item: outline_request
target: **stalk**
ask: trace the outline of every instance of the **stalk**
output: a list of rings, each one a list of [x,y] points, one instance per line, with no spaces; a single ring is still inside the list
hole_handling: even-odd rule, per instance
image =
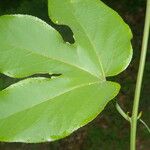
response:
[[[135,91],[133,106],[131,121],[131,125],[130,138],[130,150],[136,150],[136,138],[137,124],[138,110],[140,98],[141,88],[143,76],[145,64],[147,49],[149,33],[150,25],[150,0],[147,0],[146,15],[145,21],[145,25],[144,29],[142,45],[141,52],[140,62],[139,67],[137,79]]]

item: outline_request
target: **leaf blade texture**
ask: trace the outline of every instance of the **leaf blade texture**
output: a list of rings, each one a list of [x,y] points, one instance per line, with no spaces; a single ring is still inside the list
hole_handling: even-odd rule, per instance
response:
[[[61,74],[61,76],[52,79],[41,77],[37,77],[25,79],[8,87],[0,92],[0,140],[10,142],[22,142],[33,143],[57,140],[69,135],[74,131],[83,126],[92,120],[103,110],[107,103],[117,95],[121,86],[117,83],[105,80],[107,77],[116,75],[126,69],[130,62],[132,55],[132,49],[130,41],[132,37],[131,31],[118,14],[100,1],[96,0],[61,0],[61,4],[59,0],[49,0],[48,3],[50,17],[54,23],[68,25],[73,31],[75,40],[75,44],[69,44],[65,42],[57,31],[43,21],[35,17],[27,15],[6,15],[0,17],[0,72],[8,76],[15,78],[25,78],[35,74]]]

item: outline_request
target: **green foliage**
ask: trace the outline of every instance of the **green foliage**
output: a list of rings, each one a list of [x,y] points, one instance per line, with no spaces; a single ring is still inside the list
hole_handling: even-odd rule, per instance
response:
[[[61,76],[52,79],[44,77],[37,77],[25,79],[8,87],[0,92],[0,141],[35,142],[53,141],[64,137],[86,124],[98,115],[104,108],[108,102],[118,94],[120,86],[114,82],[106,81],[106,77],[117,75],[127,67],[132,57],[132,50],[130,41],[132,36],[131,31],[118,14],[101,2],[97,0],[76,0],[69,1],[65,0],[61,1],[57,0],[49,0],[49,17],[57,24],[61,24],[68,25],[72,30],[74,34],[75,44],[65,43],[59,33],[50,26],[41,20],[32,16],[26,15],[6,15],[0,17],[0,72],[13,78],[25,78],[35,74],[61,74]],[[86,18],[88,15],[89,19]]]

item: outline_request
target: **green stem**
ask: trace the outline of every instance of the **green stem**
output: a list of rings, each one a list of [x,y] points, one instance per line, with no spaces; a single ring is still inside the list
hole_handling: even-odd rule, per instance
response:
[[[122,117],[126,120],[130,122],[131,122],[131,118],[128,116],[129,115],[125,113],[119,105],[120,104],[116,103],[116,108]]]
[[[145,127],[150,134],[150,129],[148,125],[141,119],[139,119],[140,121]]]
[[[130,150],[136,150],[136,136],[137,124],[138,110],[140,97],[142,81],[143,77],[145,63],[147,50],[148,40],[149,35],[150,21],[150,0],[147,0],[147,4],[146,15],[144,31],[142,46],[141,53],[140,63],[138,73],[136,85],[134,100],[133,107],[132,115],[131,120],[131,126],[130,143]]]

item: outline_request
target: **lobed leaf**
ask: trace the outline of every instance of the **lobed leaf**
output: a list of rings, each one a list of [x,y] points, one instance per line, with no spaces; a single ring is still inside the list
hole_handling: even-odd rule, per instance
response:
[[[110,81],[106,81],[106,77],[116,75],[125,69],[130,62],[132,55],[131,41],[132,35],[130,29],[124,22],[119,15],[100,1],[96,0],[61,0],[61,4],[59,0],[48,0],[49,17],[57,24],[64,24],[69,26],[73,31],[75,40],[75,44],[69,44],[64,41],[57,31],[43,21],[35,17],[27,15],[6,15],[0,17],[0,72],[8,76],[15,78],[24,78],[36,74],[63,74],[53,79],[38,77],[25,79],[8,87],[0,92],[0,140],[10,142],[27,142],[31,143],[35,142],[53,141],[67,136],[79,128],[83,126],[92,120],[103,110],[107,103],[117,95],[120,88],[119,84]]]

